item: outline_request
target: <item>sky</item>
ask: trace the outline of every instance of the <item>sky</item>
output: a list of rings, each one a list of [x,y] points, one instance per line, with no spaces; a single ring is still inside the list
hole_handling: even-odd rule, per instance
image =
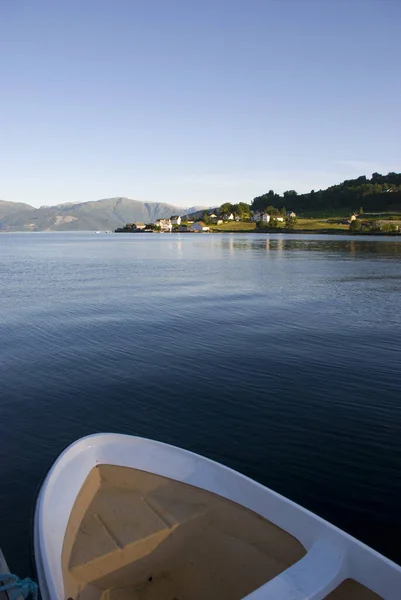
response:
[[[123,196],[149,202],[166,202],[182,206],[212,206],[226,202],[249,201],[271,189],[280,193],[290,188],[302,192],[319,189],[365,173],[401,171],[401,2],[397,0],[65,0],[0,0],[0,198],[36,206]]]

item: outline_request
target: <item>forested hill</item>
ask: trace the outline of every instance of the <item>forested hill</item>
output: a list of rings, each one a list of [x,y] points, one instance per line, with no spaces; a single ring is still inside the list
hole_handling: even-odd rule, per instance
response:
[[[386,176],[375,172],[370,179],[365,176],[361,176],[356,179],[348,180],[323,190],[317,191],[313,190],[309,193],[299,194],[294,190],[287,191],[282,195],[275,194],[273,190],[254,199],[251,206],[252,210],[264,210],[269,206],[279,207],[284,206],[288,209],[299,213],[308,212],[350,212],[359,211],[361,207],[366,211],[384,212],[401,210],[401,173],[390,172]]]

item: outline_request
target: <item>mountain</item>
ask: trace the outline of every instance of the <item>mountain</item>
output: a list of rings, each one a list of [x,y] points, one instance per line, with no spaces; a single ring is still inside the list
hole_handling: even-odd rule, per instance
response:
[[[35,210],[34,207],[24,203],[11,202],[0,200],[0,220],[7,216],[17,212],[32,210]]]
[[[189,220],[195,221],[201,219],[204,215],[205,211],[206,211],[210,214],[211,214],[216,211],[218,211],[218,207],[192,207],[188,209],[187,208],[188,212],[181,215],[184,221]]]
[[[101,200],[74,204],[70,203],[43,207],[37,209],[26,204],[0,201],[0,231],[73,231],[96,230],[113,230],[126,224],[137,221],[146,223],[153,222],[159,218],[165,218],[174,215],[182,215],[200,210],[201,207],[184,208],[164,203],[146,203],[126,198],[110,198]]]

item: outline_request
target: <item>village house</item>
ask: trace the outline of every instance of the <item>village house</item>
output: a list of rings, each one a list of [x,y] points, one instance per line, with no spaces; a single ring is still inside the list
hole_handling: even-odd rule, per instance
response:
[[[269,215],[271,214],[265,212],[261,213],[256,212],[252,215],[251,220],[255,222],[259,222],[261,221],[265,223],[268,223],[272,221],[270,220],[274,220],[278,222],[284,222],[284,217],[279,215]]]
[[[177,230],[179,232],[187,232],[188,230],[188,226],[186,225],[181,224],[181,226],[180,224]]]
[[[156,221],[156,227],[160,227],[161,232],[171,232],[172,230],[172,224],[170,219],[159,219],[157,220]]]
[[[296,213],[293,211],[287,211],[286,214],[286,216],[292,218],[296,218]]]
[[[227,221],[234,220],[234,216],[233,213],[226,213],[222,215],[222,219],[225,221]]]
[[[202,222],[196,222],[192,224],[189,229],[192,232],[201,232],[199,233],[205,232],[209,232],[209,227],[204,224],[206,223]]]
[[[181,216],[171,216],[170,220],[172,225],[180,225],[181,223]]]

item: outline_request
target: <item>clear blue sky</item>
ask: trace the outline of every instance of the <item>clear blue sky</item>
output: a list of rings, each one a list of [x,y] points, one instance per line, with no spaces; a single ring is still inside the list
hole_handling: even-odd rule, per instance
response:
[[[184,205],[212,205],[226,201],[247,201],[271,189],[309,191],[358,175],[401,170],[401,1],[395,0],[63,0],[0,0],[0,198],[39,205],[92,200],[113,196],[126,196],[145,201],[163,201]]]

